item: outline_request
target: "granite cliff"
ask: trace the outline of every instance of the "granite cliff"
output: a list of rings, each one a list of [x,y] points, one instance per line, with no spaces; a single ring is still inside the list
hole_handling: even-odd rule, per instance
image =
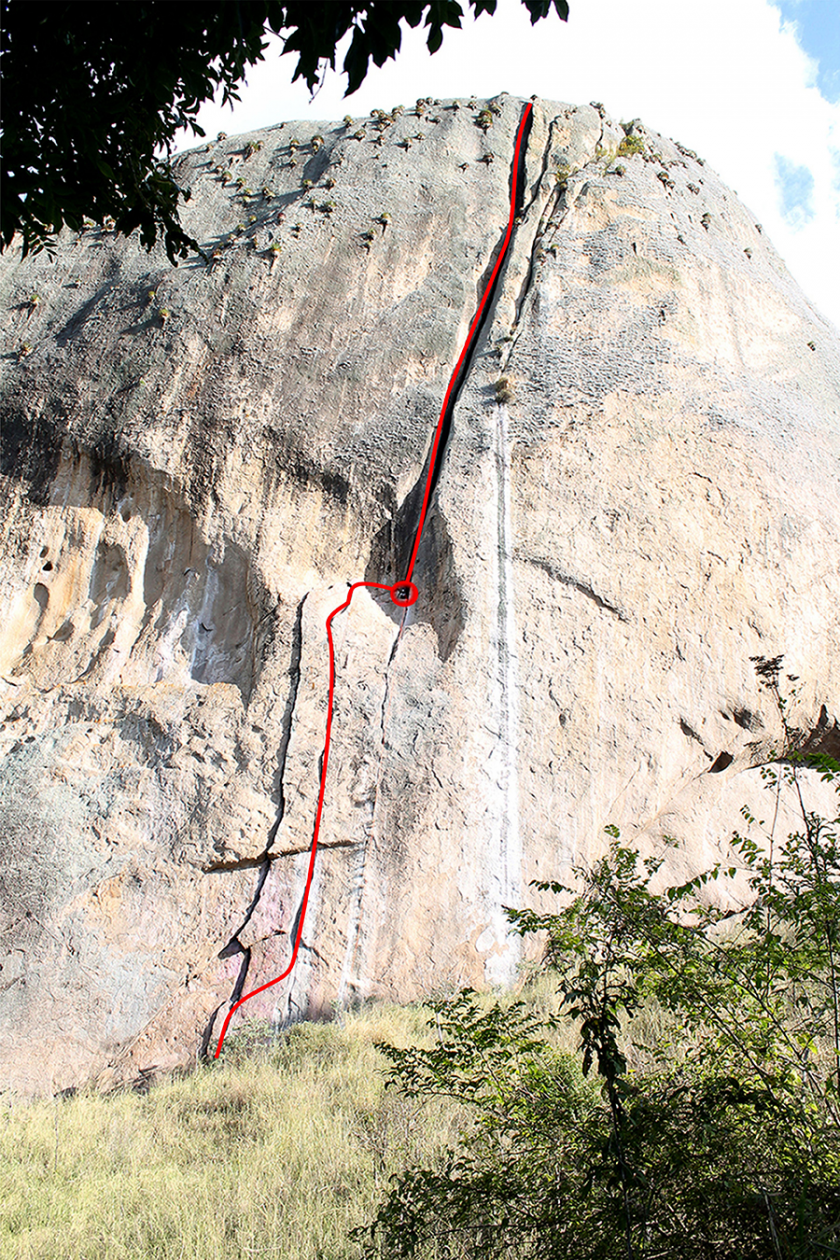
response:
[[[205,145],[177,159],[179,178],[192,190],[183,221],[205,252],[178,267],[101,227],[60,235],[55,257],[0,258],[2,454],[0,544],[0,914],[0,1088],[33,1095],[94,1079],[104,1087],[186,1061],[213,1043],[230,1002],[284,970],[296,931],[312,835],[327,699],[325,619],[355,580],[395,583],[404,574],[442,398],[507,229],[514,141],[526,102],[503,94],[492,101],[437,101],[339,124],[290,123]],[[294,975],[236,1013],[282,1023],[375,995],[405,1000],[448,985],[509,983],[520,958],[500,908],[537,903],[529,879],[568,876],[570,863],[599,853],[608,822],[648,851],[675,835],[669,871],[695,871],[725,850],[740,804],[761,799],[757,770],[780,742],[780,720],[749,659],[783,655],[800,688],[790,714],[806,745],[840,752],[840,340],[808,303],[748,211],[697,156],[674,142],[586,107],[534,101],[513,236],[446,429],[414,578],[420,597],[410,610],[362,590],[337,625],[335,723],[315,880]]]

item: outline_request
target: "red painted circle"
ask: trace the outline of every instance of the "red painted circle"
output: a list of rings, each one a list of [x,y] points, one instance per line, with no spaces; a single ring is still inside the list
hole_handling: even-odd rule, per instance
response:
[[[394,585],[390,588],[390,594],[393,603],[401,607],[408,607],[414,604],[418,598],[419,594],[417,586],[412,582],[407,582],[403,581]]]

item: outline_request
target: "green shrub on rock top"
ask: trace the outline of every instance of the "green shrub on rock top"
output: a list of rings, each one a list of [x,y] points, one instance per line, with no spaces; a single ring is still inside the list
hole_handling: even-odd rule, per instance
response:
[[[617,156],[626,157],[637,155],[642,155],[646,152],[643,140],[637,135],[630,134],[625,136],[618,147]]]

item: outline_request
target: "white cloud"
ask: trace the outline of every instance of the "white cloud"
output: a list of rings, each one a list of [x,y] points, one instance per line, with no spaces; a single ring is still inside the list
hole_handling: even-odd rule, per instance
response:
[[[496,15],[465,16],[463,31],[445,28],[443,47],[430,58],[424,28],[404,28],[403,45],[396,61],[370,68],[367,80],[352,98],[343,98],[347,78],[339,72],[349,38],[340,45],[336,65],[312,103],[303,83],[290,84],[298,54],[279,57],[280,41],[274,38],[266,62],[251,69],[237,110],[204,107],[199,118],[209,133],[247,131],[292,118],[329,120],[410,103],[420,96],[494,95],[500,92],[580,103],[599,99],[616,119],[641,118],[647,125],[692,147],[737,191],[769,235],[811,301],[840,327],[840,190],[837,185],[840,154],[840,104],[824,100],[817,87],[817,67],[797,43],[795,29],[768,0],[704,0],[703,5],[660,0],[573,0],[568,25],[552,14],[532,27],[520,0],[499,0]],[[812,175],[811,216],[786,216],[779,194],[777,154],[785,169],[805,167]]]

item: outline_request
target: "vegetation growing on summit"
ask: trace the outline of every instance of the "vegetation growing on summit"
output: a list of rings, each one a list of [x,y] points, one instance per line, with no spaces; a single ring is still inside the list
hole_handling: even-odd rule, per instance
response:
[[[625,136],[618,147],[617,156],[627,157],[635,155],[642,155],[646,152],[643,140],[637,135],[631,134]]]
[[[284,36],[283,54],[299,54],[292,81],[303,78],[311,92],[336,60],[336,47],[349,31],[353,35],[342,65],[349,81],[345,95],[354,93],[367,76],[370,59],[379,67],[399,52],[403,19],[413,28],[424,22],[430,55],[442,45],[444,27],[460,28],[464,10],[458,0],[370,0],[316,5],[307,0],[240,0],[236,3],[165,4],[139,0],[106,10],[94,4],[0,1],[4,41],[0,67],[3,95],[3,141],[0,198],[0,248],[6,248],[19,233],[22,255],[52,246],[63,225],[80,232],[86,215],[102,224],[109,215],[118,232],[128,235],[139,229],[141,244],[150,250],[161,237],[171,263],[201,249],[180,225],[179,209],[191,194],[181,183],[171,158],[174,136],[182,127],[205,136],[196,119],[201,105],[222,91],[222,105],[239,99],[238,88],[250,66],[264,59],[268,32]],[[553,11],[564,21],[568,16],[568,0],[523,0],[533,24]],[[497,0],[466,0],[476,15],[495,12]],[[249,142],[246,157],[259,150],[260,141]]]

